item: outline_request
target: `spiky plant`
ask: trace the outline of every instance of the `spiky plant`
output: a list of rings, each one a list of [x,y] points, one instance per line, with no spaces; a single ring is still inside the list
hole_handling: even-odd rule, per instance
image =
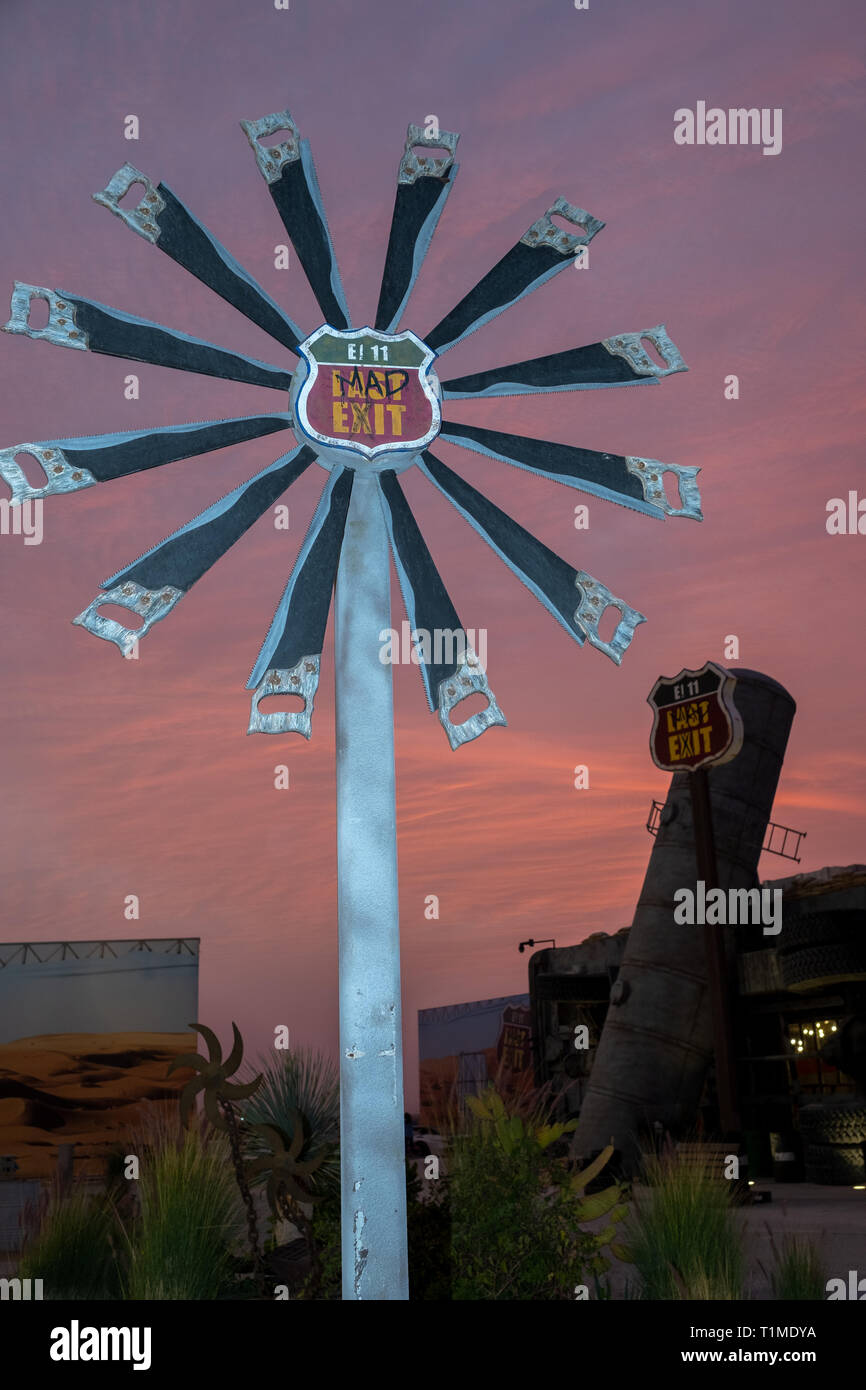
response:
[[[777,1245],[769,1226],[767,1226],[775,1264],[770,1276],[774,1298],[781,1301],[824,1301],[826,1297],[827,1272],[820,1253],[814,1242],[806,1237],[794,1234],[787,1234],[780,1249]]]
[[[120,1294],[114,1247],[116,1228],[112,1203],[102,1194],[91,1194],[75,1190],[66,1195],[54,1186],[47,1194],[34,1218],[34,1228],[28,1238],[17,1271],[20,1278],[42,1279],[44,1300],[105,1300],[118,1298]]]
[[[340,1183],[339,1140],[339,1076],[337,1067],[332,1059],[313,1049],[302,1048],[258,1057],[259,1069],[264,1079],[255,1096],[240,1106],[245,1123],[244,1145],[251,1156],[258,1158],[269,1150],[264,1134],[254,1132],[253,1126],[266,1126],[281,1132],[291,1144],[295,1143],[299,1120],[303,1130],[303,1144],[296,1157],[305,1163],[322,1160],[314,1170],[310,1170],[308,1185],[312,1192],[322,1195],[338,1191]]]
[[[226,1137],[198,1118],[182,1129],[177,1109],[170,1118],[164,1112],[173,1107],[162,1107],[147,1114],[129,1149],[139,1156],[138,1217],[124,1226],[128,1256],[124,1290],[125,1298],[149,1300],[211,1300],[225,1293],[232,1265],[232,1254],[243,1231],[243,1217]]]
[[[745,1274],[744,1235],[735,1207],[733,1185],[708,1167],[682,1161],[672,1152],[646,1156],[644,1163],[645,1188],[639,1193],[624,1237],[631,1260],[640,1276],[643,1298],[655,1300],[733,1300],[742,1299]]]

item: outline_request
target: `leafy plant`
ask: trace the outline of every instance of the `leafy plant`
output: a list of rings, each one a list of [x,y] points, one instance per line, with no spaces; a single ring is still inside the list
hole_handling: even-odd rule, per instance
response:
[[[628,1249],[622,1253],[635,1266],[640,1277],[643,1298],[655,1300],[735,1300],[743,1298],[745,1267],[743,1230],[737,1218],[732,1185],[706,1167],[681,1161],[673,1152],[645,1158],[644,1175],[648,1185],[637,1195],[626,1235]]]
[[[489,1087],[479,1096],[466,1096],[466,1104],[479,1121],[492,1125],[498,1142],[506,1154],[514,1153],[525,1142],[536,1143],[541,1150],[545,1149],[576,1128],[577,1120],[553,1124],[542,1122],[541,1117],[531,1112],[527,1115],[516,1109],[508,1110],[501,1094],[494,1087]]]
[[[407,1162],[407,1222],[410,1301],[447,1301],[452,1299],[452,1221],[450,1180],[445,1175],[422,1182],[414,1164]]]
[[[547,1102],[515,1101],[489,1086],[481,1095],[467,1098],[468,1115],[462,1133],[452,1136],[450,1164],[453,1263],[452,1296],[455,1300],[507,1300],[572,1299],[575,1285],[604,1274],[610,1265],[602,1251],[610,1246],[628,1209],[623,1188],[617,1182],[603,1191],[587,1195],[585,1189],[602,1172],[614,1151],[609,1146],[583,1173],[571,1174],[566,1158],[555,1155],[556,1144],[576,1127],[576,1121],[551,1122]],[[586,1230],[583,1225],[604,1219],[609,1218],[601,1231]]]

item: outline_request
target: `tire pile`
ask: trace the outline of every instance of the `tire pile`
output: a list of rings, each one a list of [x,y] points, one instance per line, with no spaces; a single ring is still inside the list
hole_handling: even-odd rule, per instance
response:
[[[863,913],[855,910],[825,912],[793,918],[783,926],[778,952],[782,985],[785,989],[798,992],[836,983],[866,979],[866,936]]]
[[[856,1185],[866,1183],[866,1100],[855,1097],[810,1104],[801,1109],[799,1115],[800,1130],[804,1145],[805,1178],[807,1182],[829,1185]]]
[[[849,982],[866,981],[866,919],[862,910],[827,910],[788,917],[785,921],[777,950],[782,986],[788,990],[800,993]],[[866,1183],[866,1097],[860,1096],[831,1098],[804,1106],[799,1112],[799,1124],[804,1152],[805,1179],[812,1184],[854,1186]],[[843,1065],[837,1055],[834,1065]]]

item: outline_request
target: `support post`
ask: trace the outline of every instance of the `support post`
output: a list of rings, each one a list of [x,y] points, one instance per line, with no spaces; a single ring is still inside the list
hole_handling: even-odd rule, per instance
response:
[[[380,632],[390,626],[390,576],[388,538],[377,479],[356,472],[336,582],[335,639],[341,1118],[342,1268],[343,1300],[408,1300],[405,1152],[404,1136],[392,670],[379,660]]]
[[[737,1104],[735,1062],[727,962],[723,941],[718,926],[705,924],[703,928],[706,952],[707,976],[711,1000],[717,1085],[721,1128],[725,1138],[737,1136],[740,1126]],[[690,773],[690,784],[698,877],[704,880],[706,891],[719,887],[707,767],[701,767]]]

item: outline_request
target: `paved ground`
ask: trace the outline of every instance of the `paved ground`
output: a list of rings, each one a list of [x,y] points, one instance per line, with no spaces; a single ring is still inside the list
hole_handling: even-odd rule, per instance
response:
[[[803,1235],[814,1241],[823,1256],[828,1278],[847,1278],[849,1270],[859,1270],[859,1277],[866,1277],[866,1190],[859,1191],[848,1187],[828,1187],[805,1183],[785,1184],[757,1182],[755,1191],[771,1191],[772,1199],[769,1204],[743,1208],[749,1258],[749,1298],[772,1298],[767,1273],[773,1264],[770,1235],[779,1249],[787,1234]]]
[[[859,1271],[859,1277],[866,1277],[866,1192],[846,1187],[827,1187],[803,1183],[782,1184],[759,1180],[752,1191],[771,1193],[771,1202],[737,1208],[745,1229],[747,1260],[746,1298],[760,1300],[772,1300],[771,1273],[775,1264],[772,1241],[780,1251],[787,1235],[808,1237],[818,1248],[826,1269],[826,1277],[848,1279],[849,1270]],[[635,1269],[616,1262],[609,1273],[614,1298],[621,1298],[626,1285],[635,1283]],[[637,1186],[632,1195],[639,1203],[647,1195],[648,1189]],[[605,1218],[596,1225],[603,1227]]]

